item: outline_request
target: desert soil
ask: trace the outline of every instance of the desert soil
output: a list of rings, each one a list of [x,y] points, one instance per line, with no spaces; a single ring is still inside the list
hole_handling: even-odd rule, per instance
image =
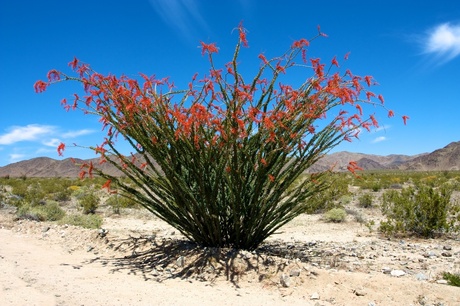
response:
[[[92,230],[71,226],[24,220],[14,221],[14,212],[11,208],[0,208],[0,305],[224,305],[460,305],[460,288],[442,283],[442,272],[460,273],[460,240],[456,237],[438,239],[396,238],[388,239],[360,224],[350,214],[345,223],[326,223],[317,215],[303,215],[286,225],[255,252],[203,248],[199,248],[188,242],[176,231],[162,221],[139,210],[127,210],[118,215],[106,213],[102,230]],[[375,210],[363,210],[367,214],[377,214]]]

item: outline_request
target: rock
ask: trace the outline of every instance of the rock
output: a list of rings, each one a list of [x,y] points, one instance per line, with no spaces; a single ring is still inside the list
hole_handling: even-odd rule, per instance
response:
[[[98,230],[98,235],[102,238],[103,238],[107,235],[108,231],[108,230],[101,228]]]
[[[452,254],[449,252],[443,252],[440,254],[444,257],[452,257]]]
[[[183,256],[179,256],[179,257],[176,261],[176,265],[179,267],[184,267],[185,263],[185,257]]]
[[[50,230],[50,227],[49,226],[45,226],[42,230],[43,233],[45,233]]]
[[[247,259],[251,259],[253,256],[254,255],[250,252],[246,251],[241,251],[240,254],[242,258]]]
[[[352,291],[354,292],[353,293],[357,296],[365,296],[366,294],[367,293],[360,289],[356,289]]]
[[[383,273],[386,274],[390,274],[392,270],[391,268],[387,267],[383,267],[382,270]]]
[[[319,294],[316,292],[312,294],[310,298],[312,300],[319,300],[320,298]]]
[[[389,273],[393,276],[398,277],[404,276],[406,273],[404,271],[400,270],[393,270]]]
[[[443,250],[450,251],[452,250],[452,247],[449,245],[445,245],[443,248]]]
[[[153,276],[160,276],[160,272],[154,268],[151,273]]]
[[[448,283],[447,280],[441,279],[440,279],[436,281],[436,283],[441,284],[447,284]]]
[[[423,281],[428,279],[428,278],[425,274],[421,273],[419,273],[415,275],[416,279],[419,281]]]
[[[290,272],[290,277],[296,277],[300,276],[301,270],[299,269],[292,269]]]
[[[282,286],[286,288],[290,287],[291,283],[291,280],[289,276],[283,273],[280,278],[280,282]]]
[[[94,248],[93,246],[88,246],[87,248],[87,252],[91,252]]]

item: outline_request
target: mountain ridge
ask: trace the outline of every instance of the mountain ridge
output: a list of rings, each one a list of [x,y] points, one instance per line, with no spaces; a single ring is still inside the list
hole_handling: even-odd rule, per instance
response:
[[[414,155],[391,154],[386,156],[361,153],[356,153],[345,151],[337,152],[326,155],[308,170],[314,172],[323,171],[331,168],[335,171],[346,171],[349,162],[354,161],[364,170],[388,170],[419,171],[445,171],[460,170],[460,141],[450,143],[446,146],[429,153],[425,153]],[[80,170],[79,164],[91,161],[98,163],[98,158],[85,160],[68,158],[62,160],[58,160],[47,157],[38,157],[31,159],[9,164],[0,168],[0,177],[78,177]],[[106,163],[102,168],[112,175],[120,176],[122,173],[110,164]]]

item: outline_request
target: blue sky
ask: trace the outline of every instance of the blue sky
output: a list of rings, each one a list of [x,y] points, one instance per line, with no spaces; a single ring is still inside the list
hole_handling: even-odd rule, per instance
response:
[[[46,78],[46,74],[51,68],[69,72],[67,63],[76,57],[92,66],[98,72],[137,77],[139,72],[160,77],[169,76],[178,87],[185,87],[195,72],[206,73],[208,68],[206,58],[201,56],[200,41],[216,43],[220,49],[216,58],[223,63],[231,59],[238,34],[234,29],[242,20],[248,32],[249,48],[244,50],[241,63],[250,71],[259,67],[257,55],[263,52],[268,57],[280,55],[296,40],[315,36],[317,24],[330,37],[314,41],[309,50],[311,57],[319,57],[328,62],[336,55],[339,60],[349,51],[351,58],[341,66],[361,75],[371,74],[380,85],[375,91],[384,95],[387,106],[397,112],[396,118],[388,119],[385,111],[375,110],[381,127],[369,133],[361,133],[360,140],[339,145],[334,151],[348,151],[382,155],[395,154],[412,155],[432,151],[460,139],[460,3],[450,0],[426,1],[307,1],[235,0],[231,1],[157,0],[94,0],[64,1],[60,0],[24,1],[2,0],[0,6],[0,166],[40,156],[46,156],[58,159],[56,147],[61,140],[69,146],[63,157],[94,158],[94,153],[88,150],[69,147],[73,143],[84,146],[100,144],[103,136],[97,118],[63,110],[60,104],[61,98],[69,98],[81,89],[73,84],[52,85],[45,93],[36,94],[32,88],[35,81]],[[403,125],[400,115],[409,115],[408,125]]]

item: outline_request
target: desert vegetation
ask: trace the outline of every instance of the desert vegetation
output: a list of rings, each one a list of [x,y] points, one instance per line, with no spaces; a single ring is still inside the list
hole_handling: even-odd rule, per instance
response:
[[[460,231],[460,172],[419,172],[387,171],[371,172],[360,172],[359,178],[350,173],[338,172],[332,173],[328,178],[332,187],[310,198],[305,204],[309,208],[305,213],[323,215],[323,220],[330,222],[355,222],[378,225],[378,231],[384,236],[412,236],[428,238],[450,235],[457,235]],[[128,197],[118,194],[112,194],[102,187],[105,182],[103,178],[86,179],[68,178],[23,178],[0,178],[0,202],[2,206],[16,207],[16,219],[28,219],[38,221],[49,221],[79,225],[87,223],[94,228],[100,227],[104,216],[113,215],[121,215],[125,212],[134,209],[142,209],[140,205]],[[376,218],[371,220],[368,216],[374,214]],[[120,178],[128,184],[130,179]],[[85,218],[94,221],[83,222]],[[298,180],[303,181],[302,175]],[[294,185],[299,183],[294,181]]]

